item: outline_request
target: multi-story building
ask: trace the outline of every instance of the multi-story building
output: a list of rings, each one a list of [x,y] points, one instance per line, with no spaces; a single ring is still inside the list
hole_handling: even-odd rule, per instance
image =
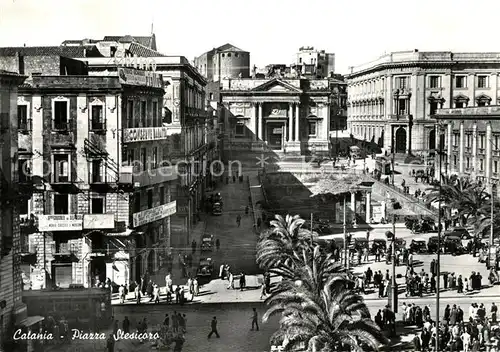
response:
[[[358,139],[370,141],[377,143],[389,152],[393,150],[397,153],[425,153],[435,148],[435,120],[431,117],[438,108],[458,108],[468,106],[483,106],[496,103],[499,95],[500,53],[462,53],[440,52],[420,52],[416,50],[405,52],[396,52],[385,55],[375,61],[353,68],[347,76],[349,101],[348,116],[348,126],[352,134]]]
[[[17,141],[17,111],[16,107],[18,86],[23,83],[26,77],[9,71],[0,70],[0,114],[1,118],[0,129],[0,151],[1,155],[0,186],[0,271],[0,351],[9,351],[8,344],[12,339],[14,323],[18,325],[27,314],[26,306],[22,302],[22,283],[20,267],[20,245],[19,200],[23,198],[18,184],[17,161],[18,150]]]
[[[221,100],[226,110],[225,119],[225,148],[232,150],[261,150],[265,147],[278,152],[285,152],[289,155],[300,155],[309,154],[328,155],[330,148],[329,136],[331,113],[331,92],[328,79],[230,79],[222,81]]]
[[[23,253],[33,255],[25,255],[24,270],[30,280],[30,288],[36,289],[52,286],[67,287],[74,285],[90,286],[109,278],[117,284],[126,284],[139,279],[145,272],[154,273],[166,259],[166,253],[170,245],[170,216],[176,212],[176,203],[171,199],[177,185],[177,174],[172,166],[160,163],[170,152],[164,142],[169,138],[169,130],[162,125],[162,116],[164,93],[162,76],[150,72],[120,67],[115,74],[99,77],[86,75],[86,66],[81,61],[57,57],[44,57],[42,66],[30,72],[31,76],[20,89],[17,104],[19,131],[19,184],[33,191],[32,197],[20,203],[20,211],[23,227]],[[67,72],[69,66],[76,75],[38,75],[33,72]],[[24,62],[41,61],[40,57],[26,57]]]
[[[331,76],[335,71],[335,53],[326,53],[325,50],[318,50],[313,47],[301,47],[296,55],[296,59],[294,63],[297,71],[302,75],[307,77],[324,78]]]
[[[441,169],[443,173],[456,174],[469,177],[487,184],[491,183],[496,185],[500,184],[500,105],[493,106],[438,109],[434,116],[441,131],[436,136],[435,145],[441,147],[444,157],[441,161]],[[435,164],[439,171],[439,159]],[[499,186],[496,191],[500,191]]]
[[[207,80],[216,82],[224,79],[241,78],[250,78],[250,53],[242,50],[233,45],[228,43],[217,48],[215,48],[201,55],[194,60],[194,64],[197,69]]]

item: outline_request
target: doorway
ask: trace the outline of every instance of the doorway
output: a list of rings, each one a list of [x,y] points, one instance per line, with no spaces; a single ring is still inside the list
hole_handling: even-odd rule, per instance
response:
[[[150,250],[147,257],[147,270],[148,274],[152,275],[155,271],[154,264],[155,257],[154,254],[154,250]]]
[[[142,275],[142,256],[140,255],[135,258],[135,280],[139,285]]]
[[[267,123],[267,139],[268,145],[271,149],[276,150],[282,150],[283,148],[283,143],[284,129],[285,123],[274,122],[272,123]]]
[[[435,129],[434,129],[430,131],[429,136],[428,147],[431,151],[435,149],[436,147],[435,139],[436,137],[436,133]]]
[[[398,153],[406,153],[407,136],[406,131],[403,127],[399,127],[396,131],[395,137],[396,141],[395,152]]]

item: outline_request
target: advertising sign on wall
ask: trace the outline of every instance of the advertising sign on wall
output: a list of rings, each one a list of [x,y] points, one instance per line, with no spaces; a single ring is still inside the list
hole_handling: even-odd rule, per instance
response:
[[[83,214],[73,214],[69,215],[38,215],[38,228],[40,232],[61,231],[78,231],[83,229]]]
[[[176,213],[177,207],[176,201],[173,201],[166,204],[150,209],[139,212],[133,214],[133,226],[136,227],[162,219]]]
[[[120,84],[126,85],[141,86],[145,86],[155,88],[163,88],[163,84],[162,77],[154,72],[138,70],[130,68],[118,68],[118,72],[119,80]]]

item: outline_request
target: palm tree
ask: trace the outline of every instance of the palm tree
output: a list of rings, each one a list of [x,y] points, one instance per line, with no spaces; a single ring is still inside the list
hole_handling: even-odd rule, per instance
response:
[[[301,254],[302,250],[312,251],[312,241],[313,233],[301,227],[306,222],[297,215],[294,216],[288,215],[284,218],[280,215],[275,215],[275,219],[270,222],[270,228],[262,232],[257,247],[257,263],[264,271],[274,271],[280,268],[284,275],[291,274],[295,269],[301,265],[301,258],[297,253]]]
[[[272,336],[272,343],[283,345],[286,351],[291,351],[297,348],[307,346],[307,351],[321,351],[326,352],[338,350],[342,345],[350,347],[353,351],[363,351],[364,347],[368,346],[376,350],[382,344],[387,342],[380,329],[371,319],[368,309],[362,297],[349,288],[351,281],[346,273],[341,271],[341,266],[332,262],[331,256],[323,256],[320,252],[319,246],[315,246],[313,253],[304,256],[304,265],[297,270],[295,280],[287,280],[280,283],[278,287],[266,301],[270,307],[263,317],[264,321],[277,314],[281,314],[280,329]]]
[[[484,187],[477,184],[469,186],[470,187],[464,191],[459,200],[459,206],[458,211],[456,217],[463,220],[463,224],[467,223],[472,224],[476,224],[485,214],[485,209],[484,208],[485,204],[491,204],[489,200],[491,196],[486,192]],[[486,213],[489,214],[489,209]]]

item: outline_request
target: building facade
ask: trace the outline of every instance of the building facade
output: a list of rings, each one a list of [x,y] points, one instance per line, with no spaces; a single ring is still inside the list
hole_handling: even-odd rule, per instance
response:
[[[146,71],[120,67],[116,75],[103,77],[81,75],[75,76],[54,76],[32,75],[21,88],[17,103],[19,130],[19,182],[27,190],[31,189],[32,197],[21,203],[21,218],[25,229],[23,233],[23,267],[30,289],[39,289],[49,287],[94,286],[108,279],[118,285],[138,281],[146,271],[152,274],[165,262],[170,243],[170,216],[176,212],[176,203],[171,199],[177,183],[177,174],[173,167],[160,163],[169,151],[164,142],[169,138],[169,131],[162,126],[162,116],[164,92],[162,76]]]
[[[302,79],[274,79],[231,79],[222,81],[221,99],[226,111],[225,118],[225,148],[233,150],[260,150],[266,148],[292,155],[318,154],[323,155],[328,155],[330,151],[329,133],[330,129],[330,117],[331,91],[327,79],[314,80]]]
[[[1,207],[0,226],[1,230],[0,235],[0,351],[9,351],[8,343],[12,340],[13,329],[14,324],[19,324],[26,316],[26,307],[22,302],[22,282],[20,266],[20,239],[19,202],[23,197],[18,185],[17,160],[18,151],[17,138],[17,111],[16,107],[18,90],[18,86],[23,83],[26,77],[11,72],[0,70],[0,109],[1,123],[0,136],[1,148],[0,193],[1,197],[0,202]]]
[[[243,78],[250,78],[250,53],[243,50],[229,43],[206,52],[198,57],[194,61],[194,65],[198,71],[209,81],[221,81],[222,79]]]
[[[353,68],[347,76],[349,101],[348,114],[348,127],[355,138],[375,142],[389,152],[424,154],[436,148],[435,141],[435,121],[431,116],[440,108],[455,108],[481,106],[496,104],[499,95],[500,53],[462,53],[440,52],[421,52],[416,50],[407,52],[396,52],[385,55],[375,61]]]
[[[296,55],[295,66],[297,67],[297,71],[306,76],[318,78],[325,78],[331,76],[335,71],[335,53],[326,53],[325,50],[318,50],[311,46],[305,46],[300,48]]]
[[[434,117],[440,127],[440,132],[436,137],[435,143],[442,148],[444,158],[441,162],[442,173],[455,174],[467,177],[488,184],[500,185],[500,106],[496,106],[443,109],[438,109]],[[496,191],[500,190],[498,186]]]

